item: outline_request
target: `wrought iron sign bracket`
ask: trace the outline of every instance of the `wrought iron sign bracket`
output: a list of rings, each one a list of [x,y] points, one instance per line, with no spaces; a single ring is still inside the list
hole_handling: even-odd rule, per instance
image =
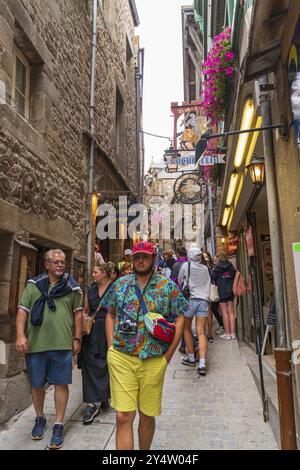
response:
[[[282,123],[277,125],[261,126],[263,127],[257,128],[251,128],[246,130],[230,131],[217,134],[212,134],[208,136],[204,137],[206,140],[210,140],[216,138],[226,137],[234,135],[238,135],[248,133],[259,132],[267,130],[276,129],[281,129],[281,136],[284,137],[288,137],[290,128],[294,122],[290,122],[290,123],[283,118]]]

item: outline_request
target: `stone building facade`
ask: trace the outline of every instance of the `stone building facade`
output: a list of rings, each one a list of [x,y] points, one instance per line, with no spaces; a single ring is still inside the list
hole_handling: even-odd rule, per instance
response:
[[[86,257],[86,206],[87,202],[89,137],[88,132],[92,26],[92,2],[67,0],[0,0],[0,284],[0,423],[6,422],[13,414],[26,406],[30,400],[28,383],[23,360],[14,350],[16,309],[20,295],[28,279],[43,269],[43,255],[47,249],[55,247],[63,249],[67,256],[67,267],[79,281],[83,283]],[[134,0],[103,0],[98,2],[95,107],[95,152],[94,189],[100,200],[114,198],[119,192],[137,196],[141,188],[141,160],[137,118],[141,114],[138,90],[136,75],[140,55],[134,46],[134,28],[139,22]],[[117,242],[106,243],[107,259],[121,256],[123,246]]]

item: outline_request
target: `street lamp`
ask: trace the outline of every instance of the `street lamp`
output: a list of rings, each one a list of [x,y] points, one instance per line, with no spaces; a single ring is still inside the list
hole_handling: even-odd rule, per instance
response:
[[[265,165],[263,157],[258,156],[254,154],[250,163],[245,167],[249,169],[249,170],[252,182],[258,187],[260,187],[264,184],[265,174]]]

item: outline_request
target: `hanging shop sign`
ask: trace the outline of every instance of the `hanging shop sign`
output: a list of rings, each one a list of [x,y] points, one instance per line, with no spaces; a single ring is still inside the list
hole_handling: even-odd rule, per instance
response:
[[[184,165],[195,164],[196,162],[195,155],[193,156],[183,156],[175,158],[173,163],[177,164],[178,165]]]
[[[202,178],[200,178],[198,172],[185,174],[181,176],[175,181],[174,186],[174,194],[178,201],[184,204],[196,204],[202,202],[205,196],[206,192],[206,187],[205,183]]]
[[[209,150],[206,150],[200,159],[198,164],[201,166],[211,166],[217,164],[224,164],[225,162],[224,160],[225,154],[216,154],[213,152]]]
[[[288,66],[288,80],[290,88],[290,94],[291,104],[293,115],[293,122],[295,143],[300,146],[300,18],[299,16],[289,53]]]

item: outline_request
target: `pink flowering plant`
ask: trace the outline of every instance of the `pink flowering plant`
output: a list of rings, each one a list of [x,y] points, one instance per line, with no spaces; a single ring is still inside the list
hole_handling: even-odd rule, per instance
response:
[[[214,38],[214,45],[208,54],[207,60],[202,63],[203,72],[206,78],[203,83],[204,86],[202,106],[204,115],[210,120],[212,124],[216,124],[219,121],[224,120],[226,108],[225,109],[226,90],[228,79],[232,77],[234,70],[235,55],[231,47],[231,27],[227,27],[224,31]]]

